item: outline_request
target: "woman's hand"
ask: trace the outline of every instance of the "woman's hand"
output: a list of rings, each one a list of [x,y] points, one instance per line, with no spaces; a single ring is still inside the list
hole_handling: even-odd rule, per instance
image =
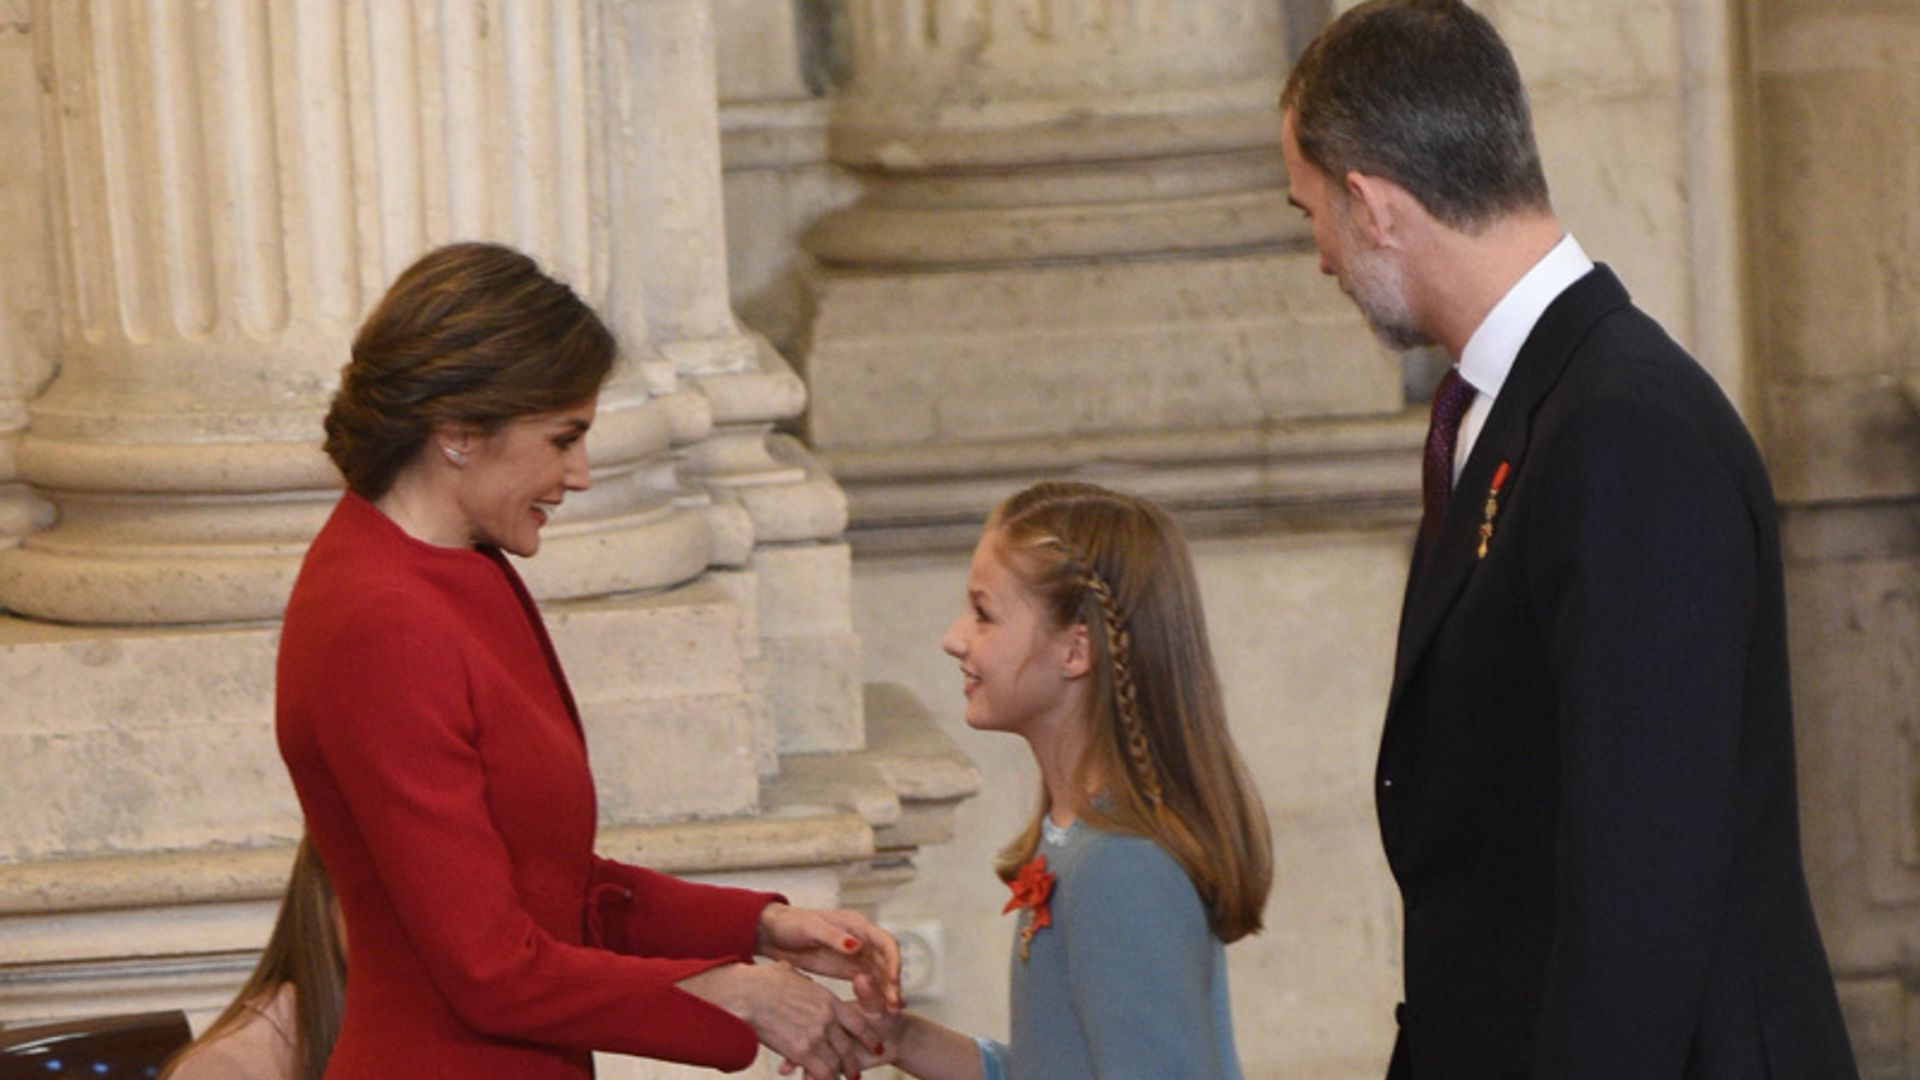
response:
[[[853,1003],[844,1002],[788,965],[780,962],[764,964],[732,964],[710,969],[676,984],[683,990],[731,1012],[749,1025],[761,1043],[803,1071],[808,1080],[858,1079],[863,1058],[874,1055],[882,1040],[864,1013]]]
[[[850,1016],[864,1019],[877,1042],[856,1035],[858,1067],[863,1071],[898,1062],[901,1042],[912,1014],[904,1013],[868,1013],[863,1011],[857,1002],[842,1000],[840,1015],[843,1026],[852,1022]],[[781,1077],[790,1076],[800,1068],[795,1062],[787,1060],[778,1067],[777,1072]]]
[[[900,984],[900,958],[896,939],[856,911],[840,910],[828,911],[794,908],[776,901],[762,911],[756,948],[761,954],[813,973],[850,981],[860,1005],[870,1013],[898,1013],[903,1006]]]
[[[883,1040],[880,1044],[869,1043],[863,1037],[859,1040],[860,1066],[863,1070],[890,1064],[921,1080],[982,1080],[984,1069],[981,1050],[973,1038],[913,1013],[864,1015],[874,1032]],[[777,1070],[781,1076],[790,1076],[799,1066],[787,1061]],[[846,1009],[858,1008],[853,1002],[842,1002]]]

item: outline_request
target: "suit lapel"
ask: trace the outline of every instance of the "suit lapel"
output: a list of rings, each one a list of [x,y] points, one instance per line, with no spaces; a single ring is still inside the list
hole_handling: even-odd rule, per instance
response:
[[[1543,400],[1559,380],[1573,351],[1602,316],[1631,302],[1612,271],[1601,265],[1569,287],[1549,305],[1527,338],[1462,471],[1431,549],[1422,557],[1416,552],[1402,615],[1388,716],[1392,717],[1426,649],[1478,563],[1478,533],[1484,504],[1496,470],[1503,461],[1511,466],[1504,490],[1511,492],[1521,478],[1533,418]]]

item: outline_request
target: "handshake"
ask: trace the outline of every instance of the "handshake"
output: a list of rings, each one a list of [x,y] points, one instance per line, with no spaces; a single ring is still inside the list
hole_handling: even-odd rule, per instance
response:
[[[862,1070],[892,1061],[887,1036],[901,1027],[900,958],[895,939],[858,912],[807,910],[773,902],[762,911],[755,951],[774,963],[721,965],[681,981],[679,988],[734,1014],[750,1026],[761,1043],[785,1059],[781,1073],[803,1072],[807,1080],[857,1079]],[[800,971],[849,981],[855,1000],[843,1000]]]

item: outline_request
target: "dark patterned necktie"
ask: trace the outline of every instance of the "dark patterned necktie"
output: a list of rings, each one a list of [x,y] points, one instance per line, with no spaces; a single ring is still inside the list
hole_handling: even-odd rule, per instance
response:
[[[1423,468],[1423,512],[1419,540],[1422,554],[1431,546],[1451,494],[1455,453],[1461,420],[1476,394],[1475,388],[1459,375],[1457,368],[1449,368],[1433,394],[1430,425],[1426,441]]]

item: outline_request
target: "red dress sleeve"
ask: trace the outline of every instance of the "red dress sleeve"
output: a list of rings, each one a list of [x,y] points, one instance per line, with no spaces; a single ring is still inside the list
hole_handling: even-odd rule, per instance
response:
[[[753,962],[760,914],[769,903],[786,901],[780,894],[691,883],[660,872],[595,856],[589,903],[589,940],[607,949],[629,955],[686,958],[724,958],[741,962]]]

